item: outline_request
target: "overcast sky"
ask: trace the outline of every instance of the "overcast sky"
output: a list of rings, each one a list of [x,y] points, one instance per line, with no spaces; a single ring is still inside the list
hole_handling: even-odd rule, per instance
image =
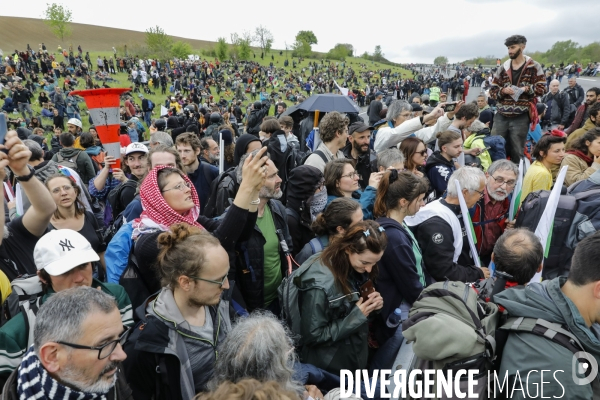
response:
[[[584,45],[600,38],[600,30],[596,21],[600,11],[600,0],[534,0],[522,1],[506,0],[354,1],[303,0],[299,1],[184,1],[180,2],[108,0],[94,2],[77,0],[62,0],[62,4],[72,9],[74,22],[143,31],[152,26],[158,25],[171,35],[213,41],[222,36],[229,38],[232,32],[252,31],[261,24],[269,29],[274,37],[274,48],[285,49],[286,42],[290,49],[298,30],[313,30],[318,40],[318,45],[313,46],[314,50],[326,52],[337,43],[351,43],[360,55],[365,51],[372,53],[375,46],[380,44],[387,59],[397,62],[419,62],[432,63],[436,56],[446,56],[451,63],[479,56],[505,56],[506,50],[503,44],[505,38],[513,34],[522,34],[528,38],[527,51],[547,50],[557,41],[570,39]],[[1,15],[40,18],[49,0],[24,0],[19,2],[19,7],[5,7],[0,11]]]

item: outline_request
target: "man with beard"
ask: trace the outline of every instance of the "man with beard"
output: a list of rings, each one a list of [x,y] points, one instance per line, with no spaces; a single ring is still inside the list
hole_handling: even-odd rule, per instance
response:
[[[572,125],[564,131],[569,135],[576,130],[583,127],[587,123],[589,116],[590,108],[595,104],[600,102],[600,88],[594,87],[586,91],[586,98],[584,103],[578,107]]]
[[[494,249],[494,245],[505,229],[514,227],[514,221],[507,221],[508,213],[510,202],[508,197],[515,187],[518,174],[518,169],[516,165],[509,160],[503,159],[495,161],[491,164],[486,173],[486,183],[483,196],[478,202],[472,219],[477,239],[477,243],[479,247],[479,254],[483,265],[488,265],[491,260],[491,255]]]
[[[40,309],[34,326],[34,343],[29,349],[20,366],[10,377],[5,386],[3,398],[10,399],[90,399],[95,398],[111,400],[132,399],[132,393],[120,368],[120,363],[127,357],[121,346],[125,342],[129,329],[123,327],[116,301],[111,295],[91,287],[84,286],[63,291],[53,296]]]
[[[29,365],[32,357],[31,345],[34,344],[36,354],[44,362],[42,347],[45,342],[61,340],[66,342],[92,346],[100,343],[99,338],[93,339],[86,336],[87,329],[82,324],[84,320],[79,320],[79,328],[73,327],[73,337],[67,334],[70,328],[65,329],[65,324],[75,323],[82,314],[76,313],[69,307],[65,307],[65,314],[50,321],[41,322],[42,329],[48,329],[47,324],[52,322],[59,326],[52,329],[61,329],[65,336],[41,335],[38,329],[38,319],[48,303],[59,293],[77,287],[91,287],[94,291],[108,295],[112,299],[115,317],[109,318],[113,327],[106,326],[102,329],[118,328],[114,333],[118,337],[124,326],[128,327],[133,324],[131,302],[123,287],[116,284],[102,282],[94,278],[92,264],[100,259],[89,243],[81,234],[70,229],[59,229],[45,234],[37,243],[33,252],[38,273],[25,281],[33,288],[38,287],[41,292],[40,296],[29,302],[20,305],[21,309],[0,329],[0,372],[0,380],[4,381],[19,365]],[[78,350],[73,350],[77,353],[64,360],[60,357],[59,368],[47,370],[51,377],[63,382],[64,368],[92,365],[91,359],[99,359],[97,351],[90,359]],[[7,386],[12,388],[17,377],[15,372],[8,378]],[[73,347],[64,345],[60,350],[55,349],[59,353]],[[83,309],[92,314],[93,306]],[[99,368],[94,375],[101,378],[98,372],[104,368]],[[100,381],[87,381],[88,386]],[[77,386],[78,390],[86,391],[85,387]],[[106,324],[107,320],[101,317],[97,318]],[[109,339],[108,335],[103,343],[116,338]],[[95,325],[94,330],[104,325]]]
[[[200,140],[201,151],[200,156],[200,162],[204,162],[214,166],[218,166],[220,154],[220,149],[216,141],[210,138],[204,138]]]
[[[236,271],[237,283],[241,291],[247,310],[252,311],[258,308],[268,310],[279,316],[281,310],[278,298],[277,290],[288,267],[287,255],[293,253],[292,240],[289,231],[285,206],[278,199],[282,197],[281,185],[282,181],[273,162],[269,159],[265,165],[266,176],[264,185],[259,192],[258,205],[258,216],[255,228],[248,240],[240,244],[240,255],[237,259]],[[237,172],[237,181],[242,182],[243,165],[248,153],[241,158]],[[283,249],[280,245],[284,241],[289,249]],[[256,154],[259,150],[249,153]]]
[[[375,152],[369,149],[370,139],[373,128],[361,122],[356,122],[350,125],[348,138],[349,142],[342,150],[344,154],[345,158],[352,160],[356,171],[362,178],[358,181],[362,189],[369,185],[369,178],[372,172],[377,172],[377,156]]]
[[[508,49],[509,59],[498,67],[489,92],[491,98],[497,100],[497,112],[493,121],[492,135],[498,135],[505,138],[507,154],[514,163],[518,164],[524,153],[524,147],[528,131],[536,126],[530,127],[530,123],[537,124],[536,97],[542,96],[547,92],[545,75],[540,64],[529,57],[523,54],[527,41],[525,37],[520,35],[514,35],[506,39],[505,45]],[[516,99],[514,98],[516,89],[524,91]]]
[[[200,161],[201,142],[194,133],[187,132],[177,136],[176,143],[176,148],[179,153],[186,172],[193,183],[199,196],[201,210],[203,210],[210,196],[210,186],[212,182],[219,174],[218,168],[205,162]]]
[[[588,131],[596,127],[600,127],[600,101],[589,107],[589,117],[583,126],[583,127],[575,130],[568,136],[566,144],[566,150],[570,150],[574,142]]]

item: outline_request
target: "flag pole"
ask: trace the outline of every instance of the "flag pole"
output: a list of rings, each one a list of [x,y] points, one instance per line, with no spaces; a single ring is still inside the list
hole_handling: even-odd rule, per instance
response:
[[[466,233],[468,239],[472,257],[476,266],[481,269],[481,262],[475,245],[476,241],[475,233],[468,209],[459,182],[456,178],[455,182],[462,215]]]

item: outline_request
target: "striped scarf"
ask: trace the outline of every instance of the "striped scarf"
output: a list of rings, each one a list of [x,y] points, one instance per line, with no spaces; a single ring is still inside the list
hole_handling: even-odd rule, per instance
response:
[[[39,359],[35,353],[32,345],[18,369],[18,375],[17,392],[20,400],[37,399],[72,400],[89,400],[93,399],[106,400],[106,394],[80,392],[65,386],[53,379],[42,366]]]

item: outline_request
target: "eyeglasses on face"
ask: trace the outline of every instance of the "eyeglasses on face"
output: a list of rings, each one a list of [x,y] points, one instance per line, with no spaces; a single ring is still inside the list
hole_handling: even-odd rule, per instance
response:
[[[57,194],[61,192],[61,190],[65,190],[63,191],[68,192],[74,190],[73,186],[69,185],[62,185],[64,186],[59,186],[55,188],[52,190],[52,194]]]
[[[514,180],[505,181],[503,178],[497,178],[493,176],[491,176],[500,187],[504,185],[505,183],[507,186],[508,187],[513,187],[516,185],[516,181]]]
[[[484,196],[484,192],[483,191],[475,190],[474,190],[475,192],[479,193],[480,197],[481,198],[485,197]]]
[[[343,175],[342,174],[341,178],[347,177],[352,179],[356,177],[360,180],[362,179],[361,175],[356,172],[354,172],[349,174]]]
[[[189,182],[183,182],[181,183],[180,183],[174,187],[169,189],[166,189],[162,191],[163,193],[169,191],[174,190],[178,190],[184,192],[185,192],[186,188],[189,189],[191,188],[192,184]]]
[[[207,282],[219,285],[221,287],[222,287],[227,279],[227,275],[224,276],[221,280],[222,281],[210,280],[198,277],[191,275],[187,275],[188,277],[193,279]]]
[[[57,341],[57,343],[73,348],[77,349],[90,350],[98,351],[98,359],[101,360],[106,358],[110,356],[114,351],[118,343],[119,344],[124,345],[128,338],[131,331],[131,328],[124,327],[124,331],[118,339],[110,341],[101,346],[87,346],[60,341]]]
[[[419,154],[424,157],[425,156],[427,155],[427,150],[422,150],[424,151],[416,152],[415,153],[415,154]]]

